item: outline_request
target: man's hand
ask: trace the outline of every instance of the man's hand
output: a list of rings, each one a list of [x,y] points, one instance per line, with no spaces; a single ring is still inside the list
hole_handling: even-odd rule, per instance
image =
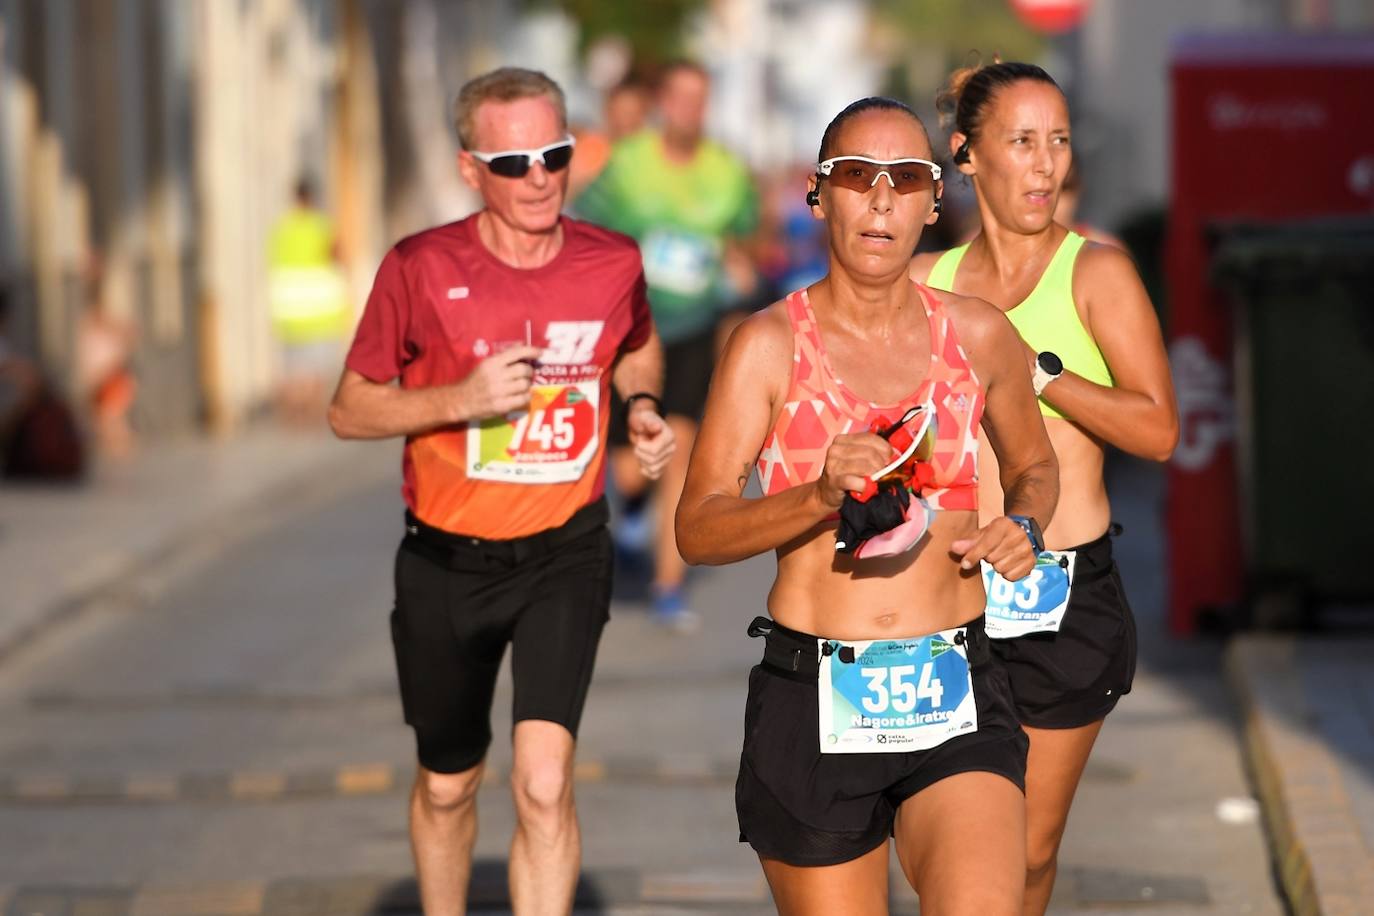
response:
[[[638,405],[643,402],[636,401],[628,413],[627,424],[629,439],[640,465],[641,473],[650,480],[658,480],[676,449],[675,437],[671,428],[650,404]]]
[[[526,407],[529,403],[535,362],[543,351],[539,346],[517,345],[504,350],[481,361],[465,379],[456,385],[461,420],[478,420],[501,416]]]
[[[1015,581],[1023,578],[1034,569],[1036,554],[1023,528],[1004,516],[994,519],[971,538],[956,540],[950,546],[951,553],[962,558],[960,564],[964,570],[976,569],[980,560],[985,560],[1008,581]]]
[[[833,509],[839,508],[847,491],[859,492],[865,489],[869,475],[882,468],[892,460],[894,450],[888,441],[873,433],[836,435],[827,450],[823,472],[816,482],[822,503]]]

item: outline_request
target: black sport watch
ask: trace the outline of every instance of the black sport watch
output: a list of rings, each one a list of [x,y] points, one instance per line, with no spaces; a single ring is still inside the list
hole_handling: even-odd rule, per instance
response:
[[[1060,377],[1064,368],[1062,360],[1054,352],[1044,351],[1037,354],[1036,365],[1032,379],[1034,392],[1038,398],[1050,383]]]
[[[1034,551],[1037,556],[1045,550],[1042,531],[1038,523],[1033,517],[1020,515],[1009,515],[1008,518],[1019,526],[1026,534]]]

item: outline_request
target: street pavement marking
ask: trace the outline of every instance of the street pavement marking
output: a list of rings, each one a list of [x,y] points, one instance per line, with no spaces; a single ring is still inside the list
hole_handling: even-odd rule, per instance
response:
[[[129,912],[130,916],[260,916],[266,894],[266,884],[262,882],[225,882],[200,884],[155,885],[142,888],[135,894]]]
[[[716,780],[717,771],[712,760],[702,755],[677,755],[659,759],[656,774],[662,781],[673,784],[684,783],[708,783]]]
[[[575,783],[596,783],[603,782],[606,777],[606,767],[602,762],[595,760],[581,760],[575,762],[573,776]]]
[[[6,912],[18,916],[48,916],[48,914],[65,916],[69,911],[69,895],[66,891],[46,888],[28,889],[21,888],[16,891]]]
[[[659,874],[644,875],[641,881],[640,897],[646,902],[700,903],[760,903],[769,900],[766,882],[762,874],[703,872],[681,875]]]
[[[388,881],[374,877],[361,876],[353,878],[319,879],[287,879],[275,881],[268,885],[261,916],[313,916],[318,913],[345,916],[352,914],[408,913],[419,911],[418,893],[398,895],[397,888],[402,882]]]
[[[409,788],[410,765],[371,762],[326,769],[294,771],[238,771],[227,773],[138,773],[102,777],[88,776],[73,779],[57,774],[31,774],[0,781],[0,803],[76,804],[92,801],[147,803],[186,801],[266,801],[298,797],[350,797],[385,794]],[[739,764],[736,758],[679,755],[658,757],[617,756],[602,760],[586,759],[575,761],[574,780],[578,784],[631,783],[667,786],[733,785]],[[1133,780],[1135,771],[1115,763],[1089,764],[1084,779],[1119,782]],[[506,785],[510,775],[499,767],[487,767],[480,782],[487,787]]]
[[[128,916],[133,893],[126,889],[112,889],[78,892],[71,895],[70,910],[59,910],[58,913],[68,913],[72,916]]]
[[[183,687],[135,692],[108,691],[96,692],[46,688],[29,692],[21,698],[4,702],[0,708],[23,708],[50,711],[96,712],[158,709],[167,707],[210,708],[242,707],[286,710],[345,707],[351,708],[363,703],[395,705],[399,703],[398,691],[393,678],[365,682],[329,690],[272,690],[233,684]],[[738,684],[743,692],[746,679],[737,667],[704,671],[684,670],[665,672],[597,672],[594,685],[600,690],[610,687],[636,689],[716,686]]]
[[[382,794],[390,791],[397,785],[396,768],[387,764],[370,764],[372,765],[349,766],[340,768],[336,775],[335,786],[339,794],[344,796]]]
[[[44,801],[63,800],[71,796],[71,783],[66,777],[54,774],[40,774],[28,776],[21,776],[15,779],[12,791],[17,799],[32,801]]]
[[[333,878],[289,878],[266,881],[248,881],[153,883],[138,887],[60,886],[0,887],[0,912],[13,916],[271,916],[375,916],[380,913],[418,913],[419,895],[413,876],[386,877],[363,875]],[[582,871],[578,881],[575,905],[607,914],[623,907],[640,908],[673,905],[676,913],[720,913],[742,905],[766,905],[770,899],[765,879],[758,870],[647,873],[635,868],[613,867]],[[474,865],[468,900],[473,910],[510,909],[505,861],[477,860]]]
[[[232,798],[243,800],[260,800],[280,798],[284,795],[287,787],[287,774],[279,772],[261,772],[245,771],[232,774],[229,783],[229,793]]]
[[[294,771],[249,769],[223,772],[164,773],[141,771],[120,774],[71,776],[54,773],[22,774],[0,779],[0,804],[43,805],[77,805],[93,803],[153,804],[183,802],[223,802],[264,803],[291,798],[363,797],[406,791],[410,787],[413,764],[372,762]],[[669,787],[732,786],[738,769],[738,759],[698,755],[665,756],[656,758],[627,756],[575,761],[573,774],[575,783],[587,785],[610,783]],[[508,765],[487,767],[480,781],[487,788],[509,784]]]

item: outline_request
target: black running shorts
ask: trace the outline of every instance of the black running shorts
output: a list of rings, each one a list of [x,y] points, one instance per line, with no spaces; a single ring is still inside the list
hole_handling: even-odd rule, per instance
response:
[[[391,627],[405,719],[415,730],[419,762],[432,772],[453,773],[470,769],[483,759],[491,740],[490,711],[496,680],[507,644],[513,646],[514,722],[535,719],[557,722],[576,737],[600,636],[609,614],[612,557],[604,500],[582,508],[562,527],[511,541],[491,541],[459,536],[426,526],[407,512],[407,532],[398,550],[395,569],[396,601]]]
[[[1131,691],[1136,661],[1136,626],[1112,555],[1111,532],[1075,549],[1077,555],[1069,603],[1059,631],[991,641],[1008,674],[1019,718],[1025,726],[1050,729],[1077,728],[1097,721],[1112,711],[1121,696]]]
[[[691,337],[664,346],[664,387],[661,400],[664,416],[679,416],[697,423],[701,420],[715,363],[715,324]],[[613,396],[610,432],[609,436],[611,444],[621,446],[629,444],[623,401]]]
[[[942,779],[964,772],[990,772],[1004,776],[1023,790],[1028,740],[1015,719],[1006,675],[990,651],[981,616],[965,625],[978,719],[978,731],[951,738],[935,748],[905,753],[821,754],[818,733],[818,655],[816,638],[777,625],[767,634],[763,660],[751,670],[745,717],[745,737],[736,789],[736,804],[741,842],[748,842],[760,856],[800,866],[823,866],[850,861],[876,848],[892,834],[896,812],[904,801]]]

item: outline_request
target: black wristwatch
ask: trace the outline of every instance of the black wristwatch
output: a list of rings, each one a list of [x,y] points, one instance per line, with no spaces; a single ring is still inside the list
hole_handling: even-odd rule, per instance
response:
[[[1062,360],[1054,352],[1044,351],[1037,354],[1036,365],[1032,379],[1034,392],[1038,398],[1050,383],[1060,377],[1064,368]]]
[[[645,399],[652,401],[656,412],[661,416],[663,415],[663,408],[662,403],[659,397],[648,392],[637,392],[627,396],[624,400],[627,420],[631,408],[636,400]]]
[[[1037,557],[1045,549],[1044,544],[1043,534],[1037,521],[1032,517],[1020,515],[1009,515],[1008,518],[1019,526],[1026,534]]]

